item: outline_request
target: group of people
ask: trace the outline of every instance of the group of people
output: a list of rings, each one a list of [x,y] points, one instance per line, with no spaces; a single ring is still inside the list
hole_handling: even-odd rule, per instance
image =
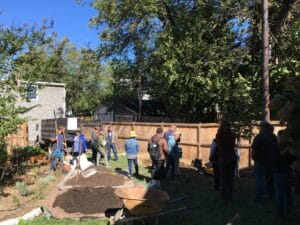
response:
[[[111,149],[113,152],[115,160],[118,160],[118,156],[117,152],[116,143],[118,139],[117,133],[113,130],[112,126],[108,126],[106,133],[101,127],[96,127],[92,134],[91,140],[92,160],[98,166],[101,154],[105,160],[105,165],[108,166],[108,162],[111,158]],[[61,125],[57,130],[57,134],[53,134],[50,140],[52,144],[52,154],[51,169],[55,171],[58,163],[62,161],[63,157],[68,154],[65,138],[65,128]],[[86,152],[87,146],[87,141],[84,135],[79,128],[75,131],[75,135],[73,139],[72,149],[70,153],[72,157],[71,161],[72,165],[76,163],[78,166],[79,157],[81,154]]]
[[[279,130],[277,137],[274,133],[274,127],[269,123],[264,121],[259,124],[259,132],[255,137],[252,144],[252,158],[254,162],[254,170],[256,181],[256,188],[254,201],[258,203],[263,201],[263,197],[267,195],[271,196],[275,193],[277,202],[278,212],[280,216],[285,217],[290,214],[292,207],[292,196],[291,181],[293,177],[292,165],[296,158],[286,150],[287,139],[286,130]],[[215,189],[221,192],[222,199],[227,202],[232,198],[234,182],[239,156],[236,146],[236,139],[229,122],[223,122],[219,128],[215,138],[212,143],[209,159],[212,163],[214,172],[215,182]],[[152,136],[148,143],[148,150],[152,163],[152,180],[159,181],[169,175],[171,179],[175,179],[179,172],[179,159],[181,158],[182,150],[179,145],[182,134],[176,131],[176,126],[172,125],[165,133],[161,127],[156,129],[156,133]],[[98,166],[101,154],[105,161],[107,168],[113,151],[115,161],[119,159],[116,146],[119,137],[110,124],[106,131],[101,127],[96,127],[92,134],[91,139],[92,161]],[[135,170],[135,175],[139,175],[138,161],[137,157],[140,150],[140,145],[136,133],[132,130],[129,135],[129,137],[125,142],[124,147],[128,163],[129,178],[133,177],[133,166]],[[53,147],[53,158],[57,158],[62,159],[65,150],[64,137],[64,128],[59,126],[57,134],[52,137]],[[84,135],[78,129],[74,138],[72,149],[73,162],[78,160],[78,156],[85,152],[87,147]],[[50,167],[55,171],[57,161],[53,160]]]
[[[165,133],[162,128],[156,128],[156,134],[149,139],[148,150],[152,163],[152,178],[158,181],[170,174],[171,179],[174,179],[179,173],[179,159],[182,153],[182,149],[178,145],[180,141],[181,133],[176,131],[176,126],[171,126]],[[108,167],[111,159],[111,150],[114,155],[114,160],[118,161],[118,154],[116,145],[118,141],[118,135],[111,125],[106,130],[98,126],[92,131],[90,145],[92,152],[92,162],[98,166],[101,158],[104,158],[105,166]],[[134,166],[135,170],[135,175],[139,176],[138,163],[137,157],[140,149],[141,148],[134,130],[130,131],[129,137],[125,142],[124,147],[128,163],[129,178],[134,176],[132,167]],[[57,159],[61,160],[66,153],[66,149],[64,133],[64,127],[59,127],[57,133],[53,135],[51,139],[52,145],[52,158],[51,169],[55,170],[56,168]],[[71,163],[78,163],[79,156],[87,150],[87,143],[86,139],[79,129],[76,132],[73,142],[71,154],[72,158]]]
[[[116,145],[118,141],[118,135],[111,125],[109,125],[106,132],[102,127],[95,127],[94,131],[92,132],[91,139],[92,160],[97,166],[99,165],[99,161],[101,156],[104,158],[106,167],[110,166],[109,165],[109,161],[111,160],[111,151],[113,152],[114,156],[114,160],[118,161],[118,156],[117,149]]]
[[[277,137],[274,133],[274,128],[268,121],[262,121],[259,126],[259,132],[255,137],[251,146],[252,152],[252,158],[254,162],[254,171],[256,183],[256,187],[254,201],[258,203],[262,202],[265,196],[271,196],[275,193],[277,204],[278,215],[284,218],[288,217],[291,212],[292,206],[292,187],[291,182],[295,173],[299,176],[299,172],[292,171],[293,166],[292,166],[296,159],[286,148],[287,142],[287,130],[279,130]],[[227,203],[232,197],[235,172],[237,165],[238,155],[236,147],[236,138],[228,122],[223,122],[218,130],[216,136],[211,145],[209,160],[212,162],[214,174],[215,184],[214,188],[221,191],[222,199]],[[299,186],[295,188],[299,193]]]
[[[148,150],[150,157],[152,161],[152,178],[157,181],[160,181],[162,178],[167,176],[170,169],[170,175],[171,179],[175,179],[175,176],[179,174],[179,160],[182,151],[178,144],[180,141],[181,134],[176,131],[176,126],[171,126],[169,130],[164,133],[162,128],[156,128],[156,135],[152,136],[148,144]],[[131,131],[129,139],[126,140],[124,146],[128,163],[129,177],[132,178],[133,176],[132,166],[134,165],[135,171],[135,175],[139,175],[137,155],[138,155],[140,149],[140,145],[136,137],[135,131]]]
[[[252,145],[252,158],[254,161],[254,171],[256,179],[256,188],[254,201],[258,203],[262,202],[264,196],[271,197],[275,194],[277,205],[277,212],[280,217],[285,218],[291,214],[292,206],[292,181],[294,178],[294,173],[300,173],[296,171],[293,171],[292,166],[296,162],[296,158],[287,148],[288,138],[287,134],[288,130],[286,129],[278,131],[277,136],[274,133],[274,128],[269,122],[264,121],[260,123],[259,129],[259,134],[254,139]]]

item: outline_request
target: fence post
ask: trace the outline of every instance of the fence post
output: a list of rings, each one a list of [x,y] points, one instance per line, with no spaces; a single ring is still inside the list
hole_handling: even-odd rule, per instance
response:
[[[197,133],[197,145],[198,143],[197,148],[197,158],[198,160],[200,156],[203,161],[203,152],[201,146],[201,123],[198,124]]]

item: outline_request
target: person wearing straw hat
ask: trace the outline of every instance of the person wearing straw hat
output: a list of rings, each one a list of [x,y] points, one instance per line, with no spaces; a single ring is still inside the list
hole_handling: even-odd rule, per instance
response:
[[[133,176],[132,169],[132,164],[134,164],[136,177],[137,176],[139,175],[138,168],[138,164],[137,157],[139,150],[139,143],[136,139],[136,134],[134,130],[130,131],[130,136],[128,140],[126,140],[125,145],[125,149],[126,155],[128,162],[129,177],[131,180]]]

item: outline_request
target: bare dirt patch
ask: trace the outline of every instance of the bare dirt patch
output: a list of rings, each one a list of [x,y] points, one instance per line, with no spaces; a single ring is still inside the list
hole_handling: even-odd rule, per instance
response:
[[[120,186],[125,184],[125,180],[124,176],[110,172],[111,173],[105,172],[106,173],[98,172],[93,175],[89,177],[85,178],[80,174],[75,176],[66,182],[65,186],[70,186],[89,187],[104,187],[109,186],[111,187],[116,186]]]
[[[56,198],[55,202],[53,204],[53,208],[57,207],[62,208],[65,212],[72,213],[80,213],[88,215],[100,213],[105,213],[109,209],[114,209],[122,207],[122,203],[120,199],[114,194],[114,189],[109,187],[94,188],[86,187],[87,188],[70,189]]]

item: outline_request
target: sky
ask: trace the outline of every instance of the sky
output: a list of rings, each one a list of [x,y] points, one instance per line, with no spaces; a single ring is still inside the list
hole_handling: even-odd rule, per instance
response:
[[[65,38],[63,37],[68,37],[72,43],[79,47],[85,47],[89,46],[93,48],[97,47],[99,43],[98,35],[96,30],[88,27],[89,20],[94,16],[97,15],[97,11],[93,8],[87,5],[78,4],[75,0],[0,0],[0,24],[4,24],[6,26],[10,26],[13,24],[16,26],[24,24],[35,25],[33,24],[41,25],[46,18],[50,22],[52,19],[54,22],[54,28],[51,30],[58,34],[58,40]]]

